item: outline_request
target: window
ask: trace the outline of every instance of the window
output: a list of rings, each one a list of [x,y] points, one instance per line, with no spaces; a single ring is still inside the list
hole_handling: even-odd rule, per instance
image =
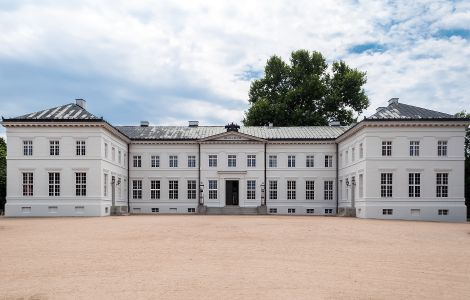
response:
[[[277,155],[269,155],[269,167],[272,168],[277,168]]]
[[[410,141],[410,156],[419,156],[419,148],[420,142],[418,141]]]
[[[254,180],[247,180],[247,198],[248,200],[252,200],[256,199],[256,181]]]
[[[447,141],[438,141],[438,146],[437,150],[438,156],[447,156]]]
[[[392,197],[392,173],[381,173],[381,196],[382,198],[387,197]]]
[[[448,209],[439,209],[438,211],[438,215],[448,215],[448,211],[449,213]]]
[[[114,147],[112,147],[112,161],[115,161],[116,159],[116,152]]]
[[[76,196],[86,196],[86,183],[87,185],[86,178],[86,173],[84,172],[77,172],[76,174],[75,172],[76,186]]]
[[[364,185],[363,178],[363,174],[359,174],[359,198],[363,198],[363,187],[364,189],[363,183]]]
[[[56,172],[51,172],[47,175],[49,175],[49,196],[60,196],[60,173]]]
[[[332,160],[333,162],[333,158],[332,155],[325,155],[325,166],[326,168],[330,168],[333,167]]]
[[[160,199],[160,180],[151,180],[151,185],[150,189],[151,199]]]
[[[269,213],[277,213],[277,208],[270,208],[269,211]]]
[[[57,213],[58,209],[58,207],[56,206],[48,206],[48,212],[51,213]]]
[[[189,208],[187,209],[188,213],[195,213],[196,212],[195,208]]]
[[[106,143],[104,144],[105,158],[109,157],[108,156],[108,144]]]
[[[325,209],[324,212],[326,214],[332,214],[333,213],[333,209]]]
[[[294,208],[288,208],[288,213],[290,214],[294,214],[296,211],[296,209]]]
[[[210,180],[208,181],[209,199],[216,199],[218,198],[217,181],[218,180]]]
[[[247,158],[247,167],[256,167],[256,155],[248,155]]]
[[[60,155],[60,147],[59,140],[51,140],[50,143],[50,155],[52,156],[56,156]]]
[[[217,155],[209,155],[209,167],[217,167]]]
[[[287,199],[290,200],[295,200],[296,198],[296,181],[289,181],[291,180],[287,181]]]
[[[154,213],[159,213],[159,208],[151,208],[151,212]]]
[[[327,200],[333,200],[333,181],[324,181],[324,199]]]
[[[169,167],[174,167],[174,168],[178,167],[178,156],[174,155],[170,155],[169,158]]]
[[[342,188],[343,190],[343,181],[341,180],[339,180],[339,188],[338,193],[339,191],[338,199],[340,200],[344,199],[342,197],[343,193]]]
[[[269,199],[273,200],[277,200],[277,196],[278,190],[277,192],[278,186],[278,184],[276,180],[270,180],[269,183]]]
[[[343,166],[344,165],[343,160],[343,154],[342,153],[338,154],[340,155],[339,158],[339,162],[340,166]]]
[[[410,209],[410,212],[411,216],[420,216],[420,209]]]
[[[122,199],[122,186],[123,186],[122,184],[118,184],[117,187],[117,199],[120,200]],[[122,181],[121,177],[118,177],[118,183],[121,183]]]
[[[306,158],[306,166],[307,168],[312,167],[314,167],[314,156],[312,155],[307,155]]]
[[[178,181],[176,180],[170,180],[169,183],[169,199],[178,199]]]
[[[236,155],[228,155],[228,167],[236,167]]]
[[[351,154],[352,158],[351,161],[354,162],[355,160],[355,150],[354,146],[351,150]]]
[[[309,214],[314,214],[314,209],[306,209],[306,213]]]
[[[345,154],[345,164],[347,165],[349,162],[349,151],[346,151]]]
[[[436,176],[436,197],[448,197],[448,173],[437,173]]]
[[[142,167],[141,166],[141,156],[139,155],[134,155],[133,158],[133,167],[138,168]]]
[[[364,155],[364,152],[363,145],[364,144],[360,143],[359,148],[359,158],[362,159]]]
[[[132,183],[132,191],[133,199],[142,199],[142,180],[133,180]]]
[[[391,156],[392,154],[392,141],[382,141],[382,156]]]
[[[192,155],[191,155],[189,156],[188,157],[188,168],[192,168],[196,167],[196,156]]]
[[[314,200],[314,181],[306,181],[306,200]]]
[[[31,140],[24,140],[23,143],[23,155],[26,156],[32,156],[33,154],[33,141]]]
[[[122,156],[121,150],[118,150],[118,163],[121,164],[122,160],[121,154]]]
[[[108,193],[107,194],[108,188],[108,174],[104,174],[104,187],[103,192],[104,190],[104,196],[106,197]]]
[[[383,215],[393,215],[393,209],[383,209],[382,212]]]
[[[33,173],[31,172],[24,172],[23,174],[22,172],[23,182],[23,196],[33,196]]]
[[[125,152],[123,156],[123,162],[125,166],[127,163],[127,155]]]
[[[288,165],[289,169],[291,166],[292,168],[295,167],[295,155],[289,155],[288,158]]]
[[[77,140],[76,143],[76,155],[79,156],[85,156],[86,154],[86,141],[84,140]]]
[[[196,180],[188,180],[187,183],[187,199],[196,199]]]
[[[152,155],[151,158],[151,166],[152,168],[156,168],[160,167],[160,156],[154,155]]]
[[[420,173],[409,173],[409,197],[420,197]]]

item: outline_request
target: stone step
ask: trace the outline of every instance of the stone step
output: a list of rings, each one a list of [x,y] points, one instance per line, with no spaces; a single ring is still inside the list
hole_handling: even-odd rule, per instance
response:
[[[213,215],[255,215],[259,214],[258,209],[257,207],[247,207],[231,206],[227,206],[225,207],[207,207],[206,210],[206,214]]]

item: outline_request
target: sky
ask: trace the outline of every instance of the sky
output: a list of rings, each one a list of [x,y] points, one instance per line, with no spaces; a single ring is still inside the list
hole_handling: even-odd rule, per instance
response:
[[[388,98],[399,97],[401,102],[449,113],[470,109],[470,1],[276,1],[173,1],[71,0],[65,1],[1,0],[0,5],[0,116],[12,117],[73,102],[76,97],[86,99],[89,112],[103,117],[114,125],[137,125],[143,119],[155,125],[186,125],[188,120],[199,120],[201,125],[223,125],[233,121],[240,123],[248,106],[248,93],[251,81],[263,76],[265,62],[270,56],[277,55],[288,61],[291,52],[300,49],[320,51],[329,61],[343,60],[349,65],[367,73],[366,91],[372,105],[362,115],[371,115],[377,107],[386,105]],[[0,136],[6,135],[2,126]]]

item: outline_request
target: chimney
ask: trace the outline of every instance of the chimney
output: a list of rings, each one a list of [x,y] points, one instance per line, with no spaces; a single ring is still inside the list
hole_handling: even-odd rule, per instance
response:
[[[198,127],[199,123],[199,121],[188,121],[188,127]]]
[[[141,121],[140,124],[141,127],[148,127],[149,125],[149,121]]]
[[[80,106],[82,109],[86,109],[86,100],[82,99],[75,99],[76,101],[76,105]]]
[[[330,121],[329,124],[329,126],[340,126],[341,125],[339,121]]]
[[[271,122],[269,122],[268,127],[271,128],[273,127],[273,123]]]
[[[388,104],[390,105],[393,104],[397,104],[399,99],[400,98],[390,98],[392,99],[388,100]]]

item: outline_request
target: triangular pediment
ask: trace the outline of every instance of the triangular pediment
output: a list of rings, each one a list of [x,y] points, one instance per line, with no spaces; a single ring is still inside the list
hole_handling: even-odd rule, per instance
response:
[[[203,139],[200,141],[207,142],[254,142],[261,143],[265,142],[265,140],[254,136],[238,132],[232,131],[228,131],[230,132],[226,132],[210,136]]]

